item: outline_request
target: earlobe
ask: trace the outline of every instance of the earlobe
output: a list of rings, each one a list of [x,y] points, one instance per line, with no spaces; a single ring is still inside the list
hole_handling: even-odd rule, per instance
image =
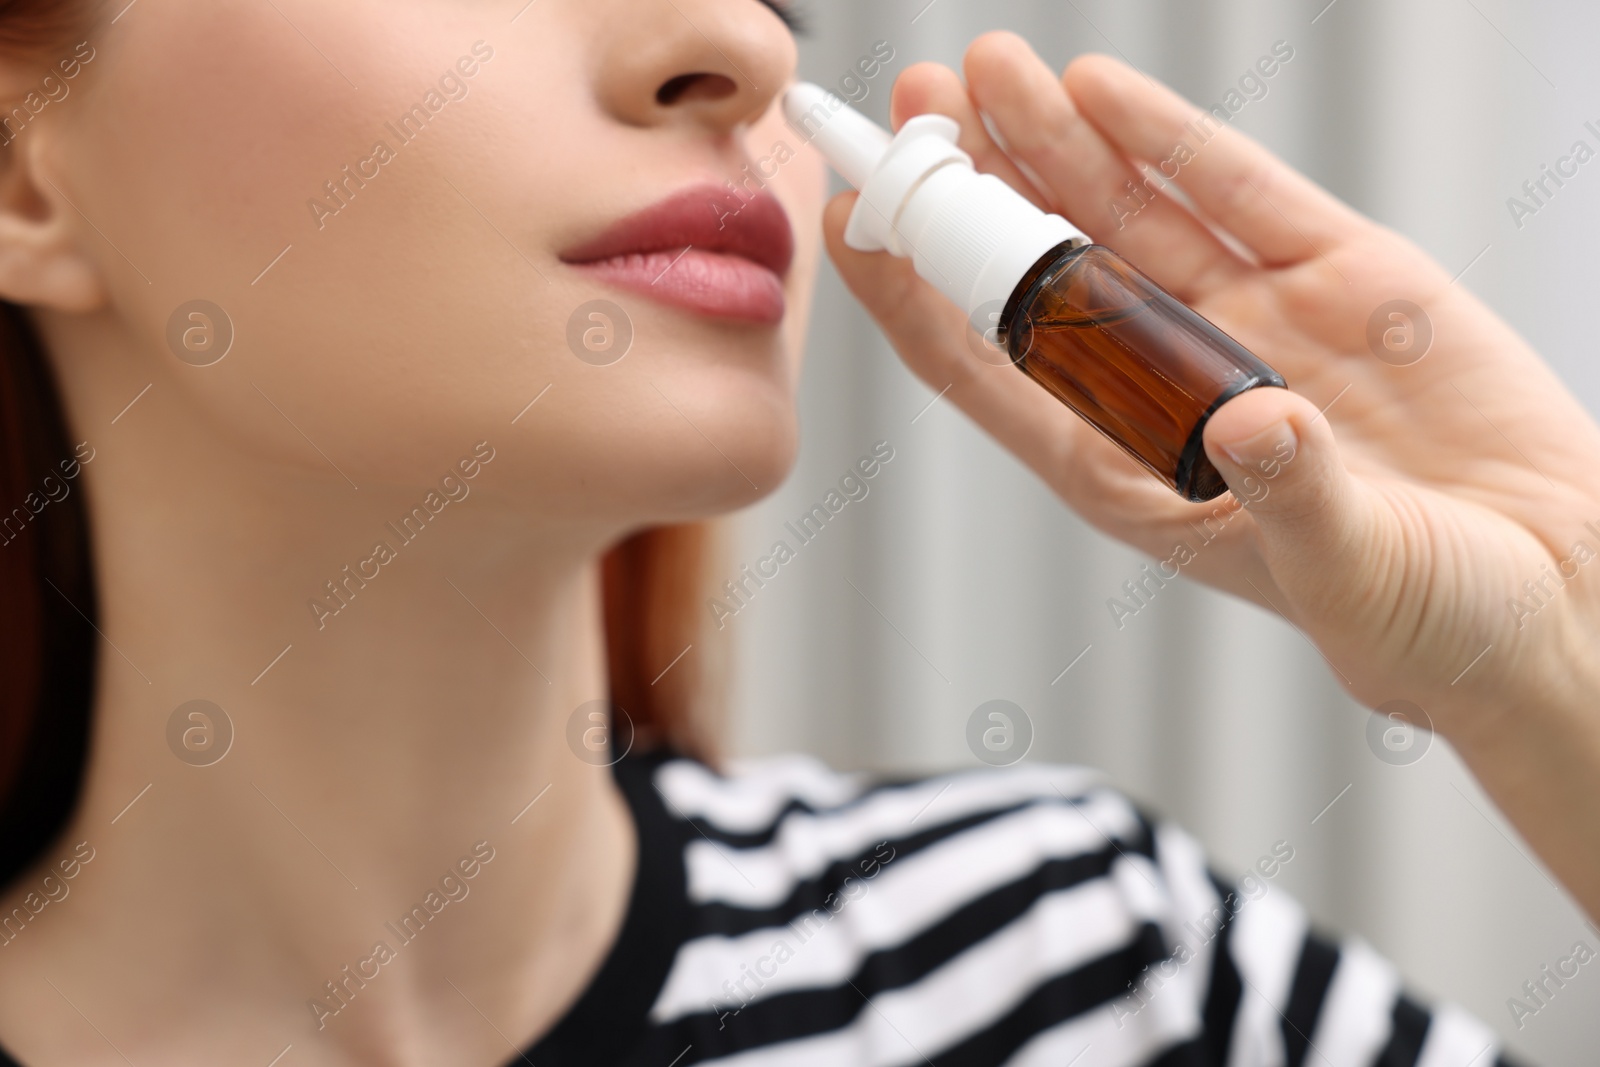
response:
[[[79,225],[83,219],[60,189],[43,177],[38,168],[38,152],[27,150],[33,146],[0,147],[0,299],[13,303],[79,313],[94,310],[103,305],[108,295],[97,263],[87,254],[81,242],[90,227]]]

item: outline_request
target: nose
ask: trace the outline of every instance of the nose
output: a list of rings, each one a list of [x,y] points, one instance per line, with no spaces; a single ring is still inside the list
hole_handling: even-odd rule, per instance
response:
[[[794,74],[798,55],[792,34],[770,7],[758,0],[624,0],[605,6],[614,17],[606,30],[597,87],[601,105],[619,120],[634,126],[683,125],[721,134],[760,117]]]

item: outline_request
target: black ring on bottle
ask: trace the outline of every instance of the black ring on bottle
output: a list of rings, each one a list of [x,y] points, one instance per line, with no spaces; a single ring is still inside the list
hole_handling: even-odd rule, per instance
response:
[[[1274,386],[1286,388],[1286,382],[1279,373],[1255,376],[1224,391],[1212,402],[1197,422],[1181,452],[1174,476],[1174,489],[1188,500],[1194,502],[1204,502],[1215,498],[1228,490],[1225,483],[1217,492],[1207,496],[1196,495],[1192,485],[1195,467],[1203,453],[1203,432],[1211,417],[1223,404],[1246,391],[1259,386]]]

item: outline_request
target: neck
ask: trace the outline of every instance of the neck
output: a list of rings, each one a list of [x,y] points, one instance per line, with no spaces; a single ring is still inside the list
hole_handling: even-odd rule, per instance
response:
[[[441,476],[467,456],[478,468],[450,498],[433,485],[349,484],[308,446],[302,466],[226,451],[169,380],[159,382],[113,425],[81,401],[93,372],[95,395],[132,397],[149,377],[106,387],[131,360],[63,361],[69,410],[95,453],[74,488],[89,495],[102,635],[90,761],[80,810],[45,864],[53,867],[82,840],[95,855],[72,882],[72,900],[44,911],[0,956],[0,981],[11,986],[23,958],[47,959],[96,1009],[72,998],[96,1024],[149,1029],[193,994],[238,1017],[228,1031],[253,1052],[304,1041],[311,1060],[413,1063],[430,1056],[419,1033],[471,1034],[494,1059],[506,1046],[475,1008],[515,1040],[549,1023],[586,979],[620,922],[632,869],[631,825],[609,773],[577,758],[566,742],[567,720],[580,705],[607,695],[596,558],[612,531],[544,521],[496,489],[496,474],[514,463],[515,437],[438,454]],[[400,921],[425,901],[440,907],[427,923]],[[381,942],[394,958],[369,963]]]

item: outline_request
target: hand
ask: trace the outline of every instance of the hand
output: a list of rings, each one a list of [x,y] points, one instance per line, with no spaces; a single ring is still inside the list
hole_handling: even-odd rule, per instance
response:
[[[908,260],[844,247],[841,233],[855,194],[835,198],[824,217],[829,250],[848,286],[872,312],[909,366],[1030,466],[1088,522],[1164,561],[1183,543],[1194,553],[1181,572],[1278,612],[1315,642],[1347,689],[1370,707],[1396,698],[1414,701],[1454,741],[1491,793],[1591,911],[1600,916],[1600,837],[1585,828],[1600,826],[1600,665],[1593,664],[1600,624],[1600,430],[1529,346],[1443,269],[1404,238],[1362,217],[1247,138],[1126,66],[1101,56],[1080,57],[1059,79],[1015,34],[993,33],[976,40],[965,57],[966,81],[934,63],[909,67],[894,86],[893,124],[927,111],[952,116],[975,163],[1117,251],[1277,369],[1291,389],[1253,389],[1220,408],[1207,426],[1204,445],[1236,497],[1196,505],[1180,499],[1023,374],[979,357],[961,312],[915,275]],[[1409,300],[1424,312],[1411,326],[1433,332],[1425,358],[1401,367],[1374,355],[1368,321],[1392,300]],[[1195,214],[1167,194],[1129,196],[1145,180],[1133,161],[1172,161]],[[991,119],[1004,149],[985,130],[980,112]],[[1196,533],[1209,516],[1214,541]]]

